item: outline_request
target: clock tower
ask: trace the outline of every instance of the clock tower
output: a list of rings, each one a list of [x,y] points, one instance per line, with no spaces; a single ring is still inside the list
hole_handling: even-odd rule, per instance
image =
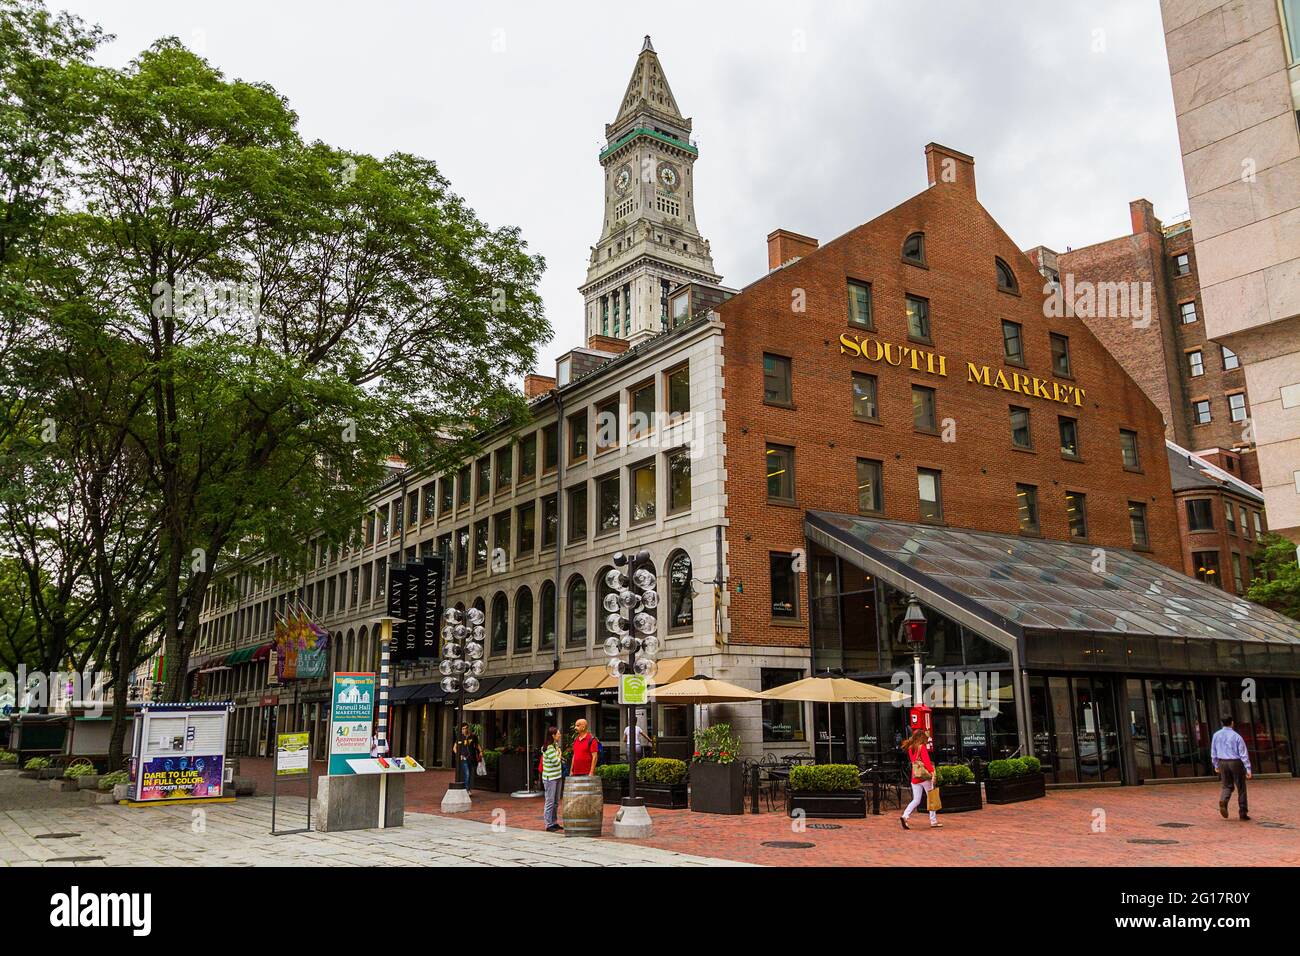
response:
[[[699,151],[690,141],[691,119],[682,117],[650,39],[647,35],[614,121],[605,127],[607,144],[598,155],[605,179],[603,225],[598,243],[592,247],[587,278],[582,288],[587,335],[605,335],[637,342],[668,328],[668,294],[672,288],[687,282],[717,283],[708,242],[700,236],[695,217],[693,166]]]

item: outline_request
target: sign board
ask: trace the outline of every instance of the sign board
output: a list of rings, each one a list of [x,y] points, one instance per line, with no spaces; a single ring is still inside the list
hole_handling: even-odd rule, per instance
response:
[[[651,686],[645,677],[635,674],[624,674],[619,677],[619,704],[639,706],[647,704],[649,700],[649,690]]]
[[[407,628],[410,587],[408,566],[391,566],[388,573],[386,614],[397,619],[392,628],[392,637],[389,647],[389,659],[392,664],[396,665],[410,659],[404,654]]]
[[[420,659],[435,660],[440,656],[439,630],[443,612],[445,579],[444,571],[445,567],[444,557],[430,555],[424,557],[423,562],[426,571],[423,581],[423,593],[420,600],[422,606],[420,618],[424,626],[420,633],[417,655]]]
[[[141,802],[222,797],[223,789],[228,718],[232,706],[229,702],[215,703],[196,702],[189,704],[146,704],[137,715],[133,731],[131,787],[133,799]]]
[[[402,610],[407,622],[402,631],[401,652],[403,661],[414,662],[419,658],[423,632],[425,628],[425,589],[427,585],[428,569],[421,560],[406,564],[408,579],[408,592]]]
[[[355,772],[348,764],[349,759],[369,756],[375,701],[376,678],[373,672],[334,673],[331,710],[331,731],[328,775],[349,775]]]
[[[348,760],[349,765],[354,773],[362,775],[424,772],[424,768],[419,763],[409,756],[403,757],[361,758]]]
[[[309,773],[309,736],[307,732],[278,734],[277,739],[277,746],[275,772],[277,776],[302,775]]]

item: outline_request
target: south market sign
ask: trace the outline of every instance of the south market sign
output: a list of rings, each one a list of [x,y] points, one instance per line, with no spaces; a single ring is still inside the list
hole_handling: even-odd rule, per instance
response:
[[[1065,382],[1046,380],[1023,373],[967,362],[967,382],[1077,407],[1082,407],[1086,389]],[[896,367],[906,367],[915,372],[944,377],[948,376],[946,355],[911,346],[889,343],[848,333],[841,333],[839,339],[840,353]]]

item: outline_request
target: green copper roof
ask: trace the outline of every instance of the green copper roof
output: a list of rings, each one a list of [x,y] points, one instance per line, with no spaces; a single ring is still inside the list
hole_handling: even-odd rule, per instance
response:
[[[686,142],[677,138],[646,127],[637,127],[622,136],[600,152],[599,158],[603,160],[607,156],[638,135],[644,135],[657,139],[698,156],[698,149]]]

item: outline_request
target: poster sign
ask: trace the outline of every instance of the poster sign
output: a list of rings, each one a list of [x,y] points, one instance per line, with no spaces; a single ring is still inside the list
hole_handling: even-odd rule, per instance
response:
[[[140,790],[138,799],[142,801],[187,798],[220,797],[222,793],[223,757],[219,755],[197,756],[156,756],[147,758],[140,764],[139,775]]]
[[[357,673],[334,673],[332,697],[330,753],[328,771],[329,775],[349,775],[355,772],[348,764],[349,759],[369,756],[374,712],[376,677],[374,673]]]
[[[421,596],[421,612],[418,618],[422,623],[422,630],[419,635],[418,658],[432,660],[438,658],[440,652],[439,639],[439,631],[443,610],[444,572],[444,560],[442,556],[425,556],[423,563],[426,569],[423,581],[423,592]]]
[[[401,612],[407,622],[402,629],[402,659],[408,662],[414,662],[420,658],[421,637],[425,628],[425,590],[428,579],[428,568],[422,560],[407,564],[408,580],[408,593]]]
[[[394,666],[408,659],[404,654],[405,648],[406,623],[410,589],[409,572],[405,565],[390,567],[388,574],[386,614],[398,620],[392,625],[392,634],[389,646],[390,661]]]
[[[649,685],[645,677],[635,674],[625,674],[620,676],[619,685],[619,703],[627,705],[643,705],[648,703],[648,693]]]
[[[309,755],[308,732],[280,734],[277,738],[277,756],[275,770],[276,776],[303,775],[309,773]]]

